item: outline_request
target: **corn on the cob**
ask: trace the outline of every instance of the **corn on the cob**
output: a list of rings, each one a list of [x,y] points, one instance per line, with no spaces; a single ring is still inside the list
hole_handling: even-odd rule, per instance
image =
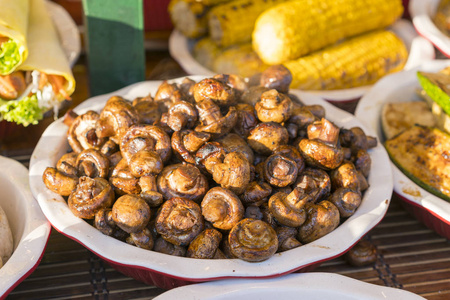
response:
[[[208,11],[214,6],[222,3],[232,1],[230,0],[201,0],[197,1],[193,0],[171,0],[168,6],[168,10],[174,27],[184,35],[190,38],[196,38],[204,36],[208,34],[207,15]]]
[[[194,58],[203,66],[210,70],[213,70],[213,62],[216,57],[221,51],[221,49],[208,37],[206,37],[201,39],[194,45],[192,53]]]
[[[208,24],[210,36],[218,45],[224,48],[233,45],[251,41],[251,37],[255,22],[258,16],[267,9],[277,4],[287,1],[288,0],[234,0],[234,1],[216,6],[209,11],[208,16]]]
[[[331,46],[319,51],[292,61],[287,62],[283,64],[290,70],[293,76],[293,80],[290,87],[307,90],[327,90],[348,88],[372,84],[384,75],[401,70],[406,62],[408,53],[402,41],[392,32],[383,30],[379,30],[355,37],[337,45]]]
[[[397,0],[298,0],[280,4],[267,10],[259,16],[256,22],[252,37],[253,47],[263,61],[268,64],[277,64],[297,58],[349,37],[373,30],[383,28],[391,24],[401,16],[403,11],[402,0]]]
[[[247,43],[245,44],[232,46],[224,50],[216,56],[213,62],[213,71],[220,74],[235,74],[239,75],[243,77],[250,77],[265,70],[268,66],[264,64],[261,60],[253,50],[251,43]]]

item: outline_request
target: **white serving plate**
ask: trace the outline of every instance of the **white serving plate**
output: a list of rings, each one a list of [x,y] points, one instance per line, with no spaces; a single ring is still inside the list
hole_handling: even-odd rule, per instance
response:
[[[170,256],[138,248],[104,235],[86,222],[73,215],[63,198],[47,189],[42,180],[42,175],[46,167],[55,166],[57,161],[69,148],[66,136],[67,126],[63,124],[63,117],[51,124],[42,135],[32,155],[30,163],[30,185],[33,193],[47,218],[56,230],[80,243],[128,275],[148,283],[152,283],[169,288],[192,282],[208,281],[224,278],[242,277],[259,278],[275,277],[314,265],[341,255],[349,249],[382,219],[388,208],[393,187],[389,159],[384,148],[380,145],[370,150],[372,161],[372,169],[369,179],[370,188],[366,191],[361,205],[356,213],[331,233],[307,245],[275,255],[266,261],[258,263],[251,263],[236,259],[220,260],[201,260]],[[154,95],[162,81],[148,81],[131,85],[115,92],[86,100],[73,110],[80,115],[88,110],[100,111],[111,95],[120,95],[127,99],[150,94]],[[360,125],[367,134],[374,136],[375,132],[360,122],[352,115],[335,107],[312,94],[293,90],[292,92],[307,104],[319,104],[325,107],[328,117],[339,126],[349,128]],[[204,76],[188,76],[196,81],[203,80]],[[173,80],[180,83],[182,78]],[[178,279],[185,282],[173,282]],[[158,276],[164,279],[159,282]]]
[[[432,72],[436,72],[450,65],[450,60],[437,60],[424,63],[418,67],[408,71],[401,72],[387,76],[378,82],[367,94],[362,97],[357,106],[355,116],[377,133],[379,140],[383,141],[383,135],[381,127],[381,111],[383,103],[394,102],[402,102],[421,99],[415,92],[420,88],[416,75],[417,70]],[[426,191],[412,181],[406,176],[391,162],[394,179],[394,191],[408,204],[420,209],[413,213],[428,226],[434,229],[440,234],[450,239],[450,203]]]
[[[196,300],[233,300],[237,299],[256,300],[291,299],[297,299],[320,300],[326,299],[341,300],[374,300],[378,299],[391,300],[419,300],[424,298],[410,292],[404,290],[376,285],[367,283],[341,275],[330,273],[314,273],[294,274],[290,274],[283,277],[264,280],[243,279],[239,280],[234,279],[196,284],[177,288],[166,292],[155,298],[155,300],[169,300],[173,299]]]
[[[445,56],[450,57],[450,38],[437,28],[434,22],[433,23],[433,18],[437,10],[440,0],[410,0],[409,6],[409,10],[413,24],[415,28],[419,34],[427,39],[442,52]]]
[[[43,255],[50,233],[51,226],[43,214],[36,200],[34,199],[29,187],[28,170],[20,163],[12,159],[0,156],[0,204],[6,214],[13,235],[14,247],[14,252],[4,266],[0,268],[0,299],[4,299],[18,284],[31,274],[38,265]]]
[[[56,29],[59,35],[61,45],[68,59],[71,66],[73,66],[78,58],[80,54],[81,50],[81,41],[80,34],[78,28],[76,24],[68,12],[60,5],[54,2],[46,1],[47,8],[50,15],[54,23]]]
[[[433,46],[425,39],[419,36],[410,22],[406,20],[402,19],[391,26],[391,30],[397,34],[404,42],[409,52],[408,60],[404,68],[406,70],[410,69],[418,65],[424,61],[435,59],[435,52]],[[169,50],[171,55],[181,66],[188,74],[198,74],[207,76],[211,76],[215,74],[212,70],[208,70],[192,57],[192,50],[196,41],[187,38],[175,29],[171,34],[169,40]],[[347,89],[324,91],[307,91],[318,95],[327,100],[334,102],[356,101],[365,93],[369,90],[371,86],[364,86]]]

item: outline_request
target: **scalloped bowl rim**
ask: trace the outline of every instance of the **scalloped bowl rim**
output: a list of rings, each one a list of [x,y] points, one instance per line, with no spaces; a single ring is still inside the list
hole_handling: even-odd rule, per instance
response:
[[[432,20],[432,16],[435,12],[439,3],[439,0],[410,0],[409,9],[412,21],[414,26],[416,30],[419,34],[427,39],[443,53],[448,57],[450,57],[450,38],[438,29]]]
[[[14,238],[14,251],[11,257],[0,269],[0,300],[7,296],[17,285],[32,273],[39,263],[44,253],[51,231],[51,227],[33,196],[29,187],[28,169],[24,166],[15,160],[6,157],[0,156],[0,175],[2,191],[4,198],[0,199],[0,204],[6,213]],[[5,192],[5,188],[10,190]]]
[[[86,222],[72,214],[63,198],[47,189],[42,180],[42,174],[46,167],[55,165],[58,158],[69,149],[66,139],[67,128],[61,118],[51,124],[43,134],[34,151],[30,163],[30,183],[31,189],[47,218],[56,230],[73,239],[106,260],[132,268],[145,269],[172,277],[200,281],[233,277],[271,277],[292,272],[304,267],[339,256],[349,249],[366,233],[382,220],[387,210],[390,200],[393,185],[388,156],[384,148],[379,145],[371,150],[373,167],[369,180],[370,188],[366,191],[361,205],[354,215],[347,220],[334,231],[320,239],[304,246],[278,254],[263,262],[251,263],[237,259],[217,260],[200,260],[171,256],[138,248],[104,235]],[[162,81],[147,81],[134,84],[114,92],[88,99],[73,110],[79,114],[91,109],[99,111],[111,95],[121,95],[129,99],[155,92]],[[352,115],[335,107],[316,96],[296,90],[290,91],[297,95],[306,103],[322,104],[331,120],[337,119],[336,123],[345,127],[360,126],[370,135],[375,135]],[[205,76],[186,76],[197,81]],[[181,77],[170,82],[181,82]]]
[[[355,116],[377,133],[377,137],[381,140],[382,134],[380,122],[381,106],[388,101],[390,95],[397,92],[405,93],[406,88],[411,94],[415,91],[410,89],[420,87],[416,77],[417,70],[430,71],[437,71],[441,69],[445,66],[450,66],[450,60],[436,60],[434,61],[426,62],[414,69],[387,76],[378,82],[367,94],[362,97],[357,106],[355,112]],[[394,184],[394,191],[402,197],[411,202],[427,210],[444,222],[450,225],[450,203],[430,193],[419,186],[410,179],[391,162],[393,172]],[[392,96],[394,98],[399,99],[398,97]]]
[[[410,54],[404,69],[407,70],[418,65],[423,61],[435,59],[435,52],[431,43],[426,39],[419,36],[409,21],[401,19],[391,26],[391,29],[401,37],[409,47]],[[179,31],[174,29],[169,38],[169,50],[171,55],[182,67],[188,74],[196,74],[208,76],[213,76],[215,73],[201,65],[193,56],[190,52],[193,46],[193,41],[185,36]],[[307,92],[315,94],[327,100],[334,102],[341,102],[356,101],[370,89],[373,85],[364,86],[346,89],[338,90],[321,91],[309,90]]]

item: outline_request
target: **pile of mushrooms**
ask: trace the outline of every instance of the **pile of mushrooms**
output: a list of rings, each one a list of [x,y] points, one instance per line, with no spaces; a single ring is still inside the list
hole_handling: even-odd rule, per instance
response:
[[[276,253],[302,246],[330,233],[344,220],[352,215],[361,203],[362,194],[368,187],[371,160],[368,150],[376,145],[376,139],[368,136],[358,127],[348,129],[340,128],[325,118],[324,107],[317,105],[305,105],[288,90],[293,76],[282,66],[272,66],[252,80],[245,80],[239,76],[222,74],[196,82],[187,78],[178,84],[165,81],[159,87],[156,94],[130,100],[117,96],[111,97],[100,112],[91,111],[78,115],[73,112],[67,113],[64,121],[68,126],[68,140],[72,151],[62,156],[55,167],[48,167],[43,174],[43,180],[49,189],[65,197],[69,208],[77,216],[86,220],[103,233],[138,247],[172,255],[206,259],[221,258],[238,258],[252,263],[266,260]]]

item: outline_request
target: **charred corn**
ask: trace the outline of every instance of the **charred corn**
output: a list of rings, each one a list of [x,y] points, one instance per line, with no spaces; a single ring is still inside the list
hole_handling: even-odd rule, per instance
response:
[[[373,30],[383,28],[391,24],[401,16],[403,12],[402,0],[297,0],[280,4],[267,10],[258,17],[252,36],[253,47],[263,61],[268,64],[277,64],[297,58],[335,43],[349,37]]]
[[[408,56],[408,52],[403,43],[394,33],[384,30],[379,30],[355,37],[337,45],[331,46],[303,57],[287,62],[283,64],[290,70],[293,76],[293,80],[290,87],[307,90],[328,90],[349,88],[371,84],[383,76],[389,73],[401,70],[405,64]]]
[[[174,27],[184,35],[190,38],[196,38],[204,36],[208,34],[207,17],[208,11],[214,6],[224,2],[228,2],[231,0],[201,0],[197,1],[193,0],[170,0],[168,7],[169,14]]]
[[[288,0],[234,0],[234,1],[216,6],[209,11],[208,18],[208,25],[211,38],[220,46],[224,48],[233,45],[251,41],[251,37],[255,22],[257,18],[262,12],[275,5],[286,1]]]
[[[213,64],[214,60],[221,50],[209,37],[206,37],[201,39],[194,45],[193,50],[193,57],[203,66],[210,70],[214,69],[213,68]]]
[[[213,71],[219,74],[235,74],[239,75],[243,77],[250,77],[265,70],[268,66],[264,64],[255,52],[253,51],[251,43],[247,43],[245,44],[232,46],[224,50],[216,56],[213,62]]]

